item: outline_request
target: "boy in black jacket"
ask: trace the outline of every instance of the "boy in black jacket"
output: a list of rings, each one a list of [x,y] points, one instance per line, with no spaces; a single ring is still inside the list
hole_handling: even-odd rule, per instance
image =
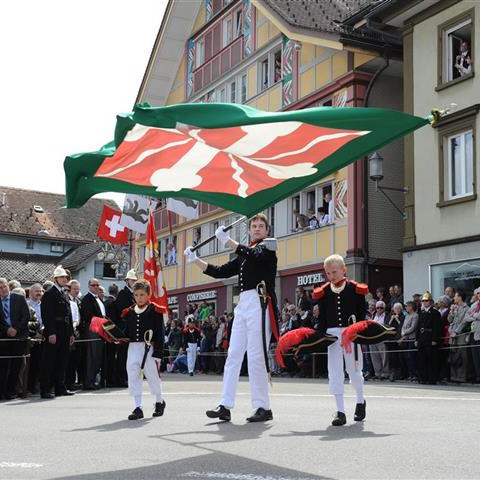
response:
[[[129,392],[135,399],[135,410],[129,415],[128,420],[137,420],[144,417],[142,406],[142,396],[143,374],[145,374],[151,393],[156,396],[155,404],[154,417],[163,415],[166,404],[162,395],[162,388],[158,370],[157,361],[162,358],[164,338],[164,322],[162,309],[150,301],[151,289],[149,282],[145,280],[138,280],[133,287],[135,305],[127,308],[121,313],[126,325],[126,336],[130,339],[127,361],[127,368]],[[147,344],[146,340],[151,334],[151,347]],[[142,363],[145,356],[144,372],[141,371]]]

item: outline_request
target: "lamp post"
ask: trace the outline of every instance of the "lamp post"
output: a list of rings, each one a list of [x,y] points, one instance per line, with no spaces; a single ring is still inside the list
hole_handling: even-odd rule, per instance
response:
[[[406,212],[401,210],[387,194],[385,190],[401,192],[405,194],[408,193],[408,187],[404,187],[400,188],[392,187],[381,186],[380,183],[384,178],[383,171],[383,158],[378,152],[374,152],[369,158],[369,176],[371,180],[375,182],[376,190],[377,192],[381,192],[390,203],[400,214],[405,221],[407,217]]]

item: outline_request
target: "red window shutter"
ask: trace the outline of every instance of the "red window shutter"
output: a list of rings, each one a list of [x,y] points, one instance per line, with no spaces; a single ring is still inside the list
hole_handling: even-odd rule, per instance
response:
[[[232,45],[231,50],[231,67],[232,67],[238,64],[241,60],[241,46],[242,42],[241,41],[237,41],[236,43]]]
[[[212,81],[217,79],[220,75],[220,58],[218,57],[212,61]]]
[[[194,91],[198,91],[199,90],[202,88],[202,74],[203,70],[201,68],[194,73]]]
[[[205,36],[205,61],[207,61],[212,55],[212,43],[213,33],[211,29]]]
[[[222,52],[221,57],[221,73],[224,74],[230,69],[230,49],[225,50],[227,51]]]
[[[214,55],[220,51],[221,47],[221,24],[217,24],[213,29],[213,53]]]
[[[223,0],[213,0],[212,5],[212,14],[215,15],[222,9]]]
[[[206,85],[210,83],[211,81],[211,63],[208,64],[204,66],[206,67],[203,68],[204,76],[204,85]]]

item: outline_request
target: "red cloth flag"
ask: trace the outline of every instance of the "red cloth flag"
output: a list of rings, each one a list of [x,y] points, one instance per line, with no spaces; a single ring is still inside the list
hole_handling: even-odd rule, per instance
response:
[[[122,213],[106,205],[104,205],[100,222],[98,227],[97,234],[98,237],[111,243],[122,244],[128,244],[128,228],[120,224],[120,220]]]
[[[144,266],[144,278],[150,282],[152,293],[151,301],[153,302],[163,309],[165,309],[165,313],[168,313],[168,301],[166,289],[163,277],[162,265],[159,258],[158,249],[158,244],[152,211],[150,212],[146,235],[145,257]]]

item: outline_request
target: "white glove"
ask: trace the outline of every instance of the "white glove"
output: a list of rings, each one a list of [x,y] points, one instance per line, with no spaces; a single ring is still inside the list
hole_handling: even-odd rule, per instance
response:
[[[187,258],[187,263],[193,263],[198,258],[195,252],[192,251],[192,247],[190,246],[185,249],[184,254]]]
[[[216,237],[222,245],[223,248],[227,242],[231,239],[229,233],[224,230],[225,226],[220,226],[216,229],[215,234]]]

